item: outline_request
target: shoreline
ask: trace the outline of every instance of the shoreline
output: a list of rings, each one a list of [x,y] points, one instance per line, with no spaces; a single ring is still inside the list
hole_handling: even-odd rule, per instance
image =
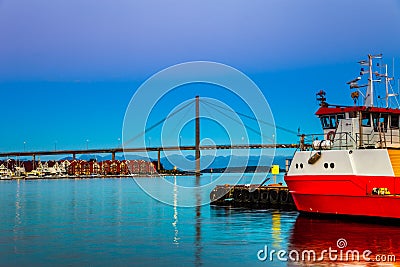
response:
[[[192,173],[178,173],[174,174],[160,173],[162,174],[155,173],[157,174],[141,174],[119,175],[65,175],[59,176],[61,175],[47,176],[22,176],[4,177],[0,177],[0,181],[21,180],[49,180],[70,179],[96,179],[119,178],[160,178],[170,176],[196,176]],[[213,173],[201,173],[201,177],[205,174],[215,174]],[[229,172],[230,174],[234,174],[236,172]],[[214,173],[217,174],[222,174],[220,173]],[[269,173],[265,173],[266,175]],[[250,172],[245,172],[248,173]],[[256,173],[259,174],[261,173]]]
[[[1,176],[0,181],[21,180],[47,180],[70,179],[92,179],[119,178],[158,178],[166,176],[191,176],[194,174],[168,174],[164,173],[160,174],[156,173],[157,174],[146,174],[114,175],[66,175],[58,176],[60,175],[48,176],[20,176],[6,177],[2,177]]]

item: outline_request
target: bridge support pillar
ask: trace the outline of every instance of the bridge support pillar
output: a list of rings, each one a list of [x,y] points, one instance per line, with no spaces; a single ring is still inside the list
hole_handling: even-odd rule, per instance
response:
[[[35,170],[35,165],[36,157],[34,153],[32,156],[33,170]]]
[[[161,167],[160,158],[160,153],[161,155],[160,151],[161,151],[159,148],[158,153],[157,167],[157,171],[160,172]]]
[[[112,154],[112,161],[115,161],[115,151],[113,151]]]
[[[73,156],[73,160],[76,160],[76,153],[73,153],[72,158]]]
[[[195,160],[196,168],[195,173],[197,177],[200,176],[200,124],[199,100],[199,96],[196,96],[195,101],[196,105],[195,129]]]

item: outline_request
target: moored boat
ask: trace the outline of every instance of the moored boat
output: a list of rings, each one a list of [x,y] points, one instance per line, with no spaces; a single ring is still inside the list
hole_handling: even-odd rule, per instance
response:
[[[316,113],[320,120],[324,133],[322,138],[316,135],[311,135],[312,146],[304,146],[304,141],[308,136],[301,136],[301,149],[295,153],[285,179],[299,212],[335,215],[366,216],[400,219],[400,153],[399,106],[391,85],[393,78],[388,76],[388,66],[381,63],[382,55],[368,55],[368,60],[359,61],[361,67],[360,76],[348,83],[353,91],[350,95],[354,101],[354,106],[345,106],[331,105],[326,102],[325,92],[321,91],[317,93],[317,98],[320,102],[320,107]],[[377,83],[381,84],[384,89],[385,97],[376,97]],[[367,83],[359,85],[363,76],[367,76]]]
[[[0,179],[3,180],[8,180],[12,178],[14,174],[13,173],[12,171],[5,166],[3,165],[5,164],[1,164],[0,167]]]

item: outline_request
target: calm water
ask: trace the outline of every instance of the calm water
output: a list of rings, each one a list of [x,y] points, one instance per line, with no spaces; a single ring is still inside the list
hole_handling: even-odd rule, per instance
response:
[[[224,266],[282,266],[295,264],[280,261],[276,258],[272,261],[259,261],[256,253],[267,245],[269,249],[282,250],[326,249],[330,246],[336,248],[336,243],[339,238],[345,238],[349,249],[370,250],[377,254],[398,253],[400,246],[400,227],[339,221],[310,219],[299,216],[297,212],[281,212],[270,210],[255,210],[220,208],[205,205],[200,207],[182,208],[167,205],[153,199],[143,192],[132,178],[117,179],[8,181],[0,182],[0,266],[7,266],[213,266],[217,265]],[[195,181],[194,177],[138,178],[147,179],[150,183],[162,179],[189,184]],[[206,183],[210,177],[205,175],[201,180]],[[199,196],[207,199],[206,193]]]

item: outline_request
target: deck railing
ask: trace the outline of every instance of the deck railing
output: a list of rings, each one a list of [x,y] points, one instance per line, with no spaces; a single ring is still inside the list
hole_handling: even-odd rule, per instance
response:
[[[400,131],[398,130],[387,129],[387,131],[380,131],[376,132],[374,131],[367,133],[362,133],[340,132],[336,132],[332,141],[332,149],[336,149],[341,150],[341,149],[370,148],[382,148],[393,147],[400,148]],[[304,144],[311,143],[317,140],[326,140],[326,136],[323,134],[308,134],[303,136]],[[309,146],[303,146],[306,147],[311,147]]]

